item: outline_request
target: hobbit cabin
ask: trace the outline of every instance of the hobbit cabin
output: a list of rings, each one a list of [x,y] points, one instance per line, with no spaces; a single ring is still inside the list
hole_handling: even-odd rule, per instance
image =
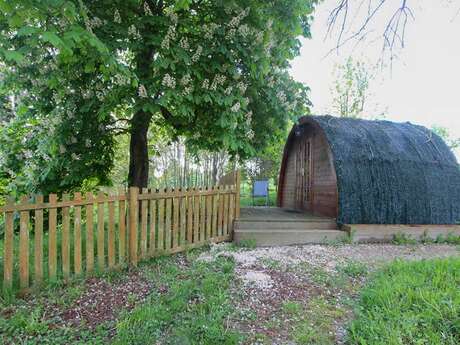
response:
[[[304,210],[312,214],[336,218],[338,224],[457,224],[460,220],[460,170],[455,156],[441,138],[426,128],[408,123],[397,123],[386,121],[374,121],[326,116],[305,116],[294,126],[289,135],[285,146],[280,173],[277,203],[279,207]]]

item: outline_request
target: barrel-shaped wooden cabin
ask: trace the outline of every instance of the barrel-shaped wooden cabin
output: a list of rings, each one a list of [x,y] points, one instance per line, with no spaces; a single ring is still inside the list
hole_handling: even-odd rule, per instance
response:
[[[303,210],[312,214],[336,218],[339,224],[457,224],[460,220],[460,170],[455,156],[443,140],[427,128],[409,123],[396,123],[388,121],[375,121],[327,116],[306,116],[299,119],[290,133],[285,146],[280,172],[278,194],[278,207]]]

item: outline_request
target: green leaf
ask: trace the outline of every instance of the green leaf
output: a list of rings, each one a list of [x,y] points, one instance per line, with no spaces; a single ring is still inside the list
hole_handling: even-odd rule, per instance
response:
[[[34,27],[28,26],[24,26],[19,29],[17,34],[19,37],[24,36],[30,35],[35,33],[41,30],[38,30],[40,29]]]
[[[53,32],[49,31],[43,33],[42,38],[45,41],[50,43],[54,46],[58,48],[60,48],[64,46],[65,45],[63,41]]]
[[[5,57],[5,59],[9,61],[13,61],[17,63],[21,63],[24,59],[24,56],[20,53],[17,51],[8,50],[4,50],[3,53]]]

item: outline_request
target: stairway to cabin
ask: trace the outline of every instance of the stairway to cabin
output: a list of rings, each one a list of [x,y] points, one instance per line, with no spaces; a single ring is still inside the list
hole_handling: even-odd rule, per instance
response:
[[[335,219],[314,216],[296,211],[271,207],[269,208],[252,208],[242,209],[240,219],[235,221],[234,228],[234,239],[237,243],[247,240],[255,240],[257,246],[266,246],[323,243],[342,239],[347,233],[338,229]]]

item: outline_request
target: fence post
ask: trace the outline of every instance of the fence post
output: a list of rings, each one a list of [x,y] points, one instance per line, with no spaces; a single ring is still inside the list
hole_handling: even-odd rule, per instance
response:
[[[137,266],[137,241],[138,219],[138,199],[139,191],[138,187],[130,187],[129,190],[129,230],[129,263],[134,266]]]
[[[236,175],[235,183],[236,187],[235,204],[235,220],[238,220],[240,217],[240,191],[241,175],[240,170],[237,170]]]

